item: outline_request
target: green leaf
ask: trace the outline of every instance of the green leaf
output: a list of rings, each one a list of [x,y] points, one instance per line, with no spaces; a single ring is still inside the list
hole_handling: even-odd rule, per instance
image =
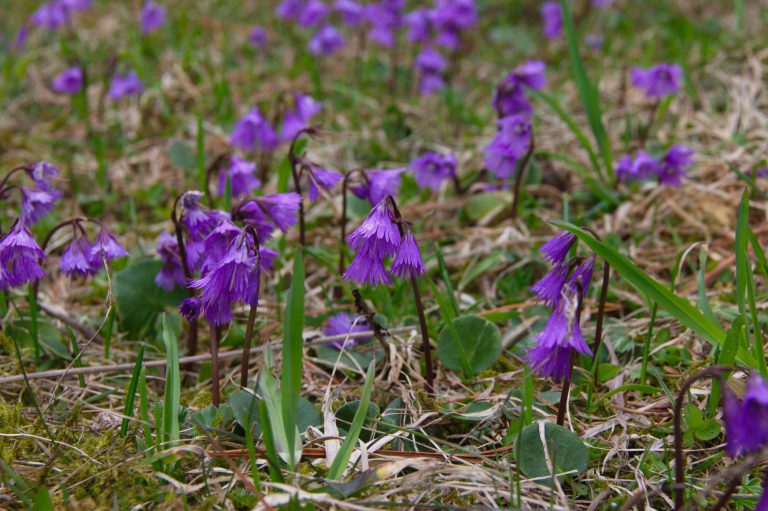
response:
[[[588,464],[588,450],[580,438],[565,428],[556,424],[536,422],[524,428],[516,445],[516,456],[521,471],[529,478],[536,478],[538,483],[546,485],[551,485],[556,474],[571,473],[575,475],[585,471]],[[541,440],[540,427],[544,427],[544,436],[547,448],[545,453],[544,445]],[[548,458],[554,470],[553,474],[547,463]],[[561,474],[558,479],[563,480],[565,476]]]
[[[154,331],[158,316],[166,307],[177,306],[186,296],[184,289],[178,288],[170,292],[165,291],[157,286],[154,279],[163,266],[161,261],[147,258],[130,265],[116,274],[114,284],[115,296],[121,328],[133,338],[154,337]]]
[[[594,252],[610,264],[623,278],[651,301],[656,303],[669,314],[713,345],[720,346],[724,343],[725,334],[720,325],[709,320],[686,300],[677,296],[641,270],[633,263],[613,248],[599,241],[586,231],[570,223],[552,219],[551,223],[574,234]],[[737,354],[737,361],[755,368],[756,362],[751,354],[740,348]]]
[[[299,248],[294,256],[293,274],[286,309],[282,350],[281,406],[285,436],[287,442],[288,464],[292,471],[298,462],[301,455],[301,445],[296,445],[297,418],[302,379],[303,365],[303,352],[304,344],[303,337],[304,315],[304,275],[303,252]]]
[[[163,432],[164,440],[168,442],[176,442],[180,437],[179,414],[180,408],[180,393],[181,383],[180,379],[179,358],[177,340],[175,333],[169,324],[167,315],[163,315],[163,337],[166,353],[166,375],[163,410]]]
[[[34,504],[32,508],[33,511],[54,511],[54,506],[51,497],[47,488],[43,486],[41,486],[36,494]]]
[[[237,423],[244,429],[250,425],[259,424],[259,409],[258,398],[252,392],[242,389],[230,396],[228,400],[228,404]]]
[[[445,295],[447,296],[450,307],[443,310],[441,305],[442,312],[447,315],[446,319],[451,320],[458,316],[460,311],[455,294],[446,263],[445,262],[441,247],[438,242],[436,245],[436,256],[437,256],[439,272],[442,280],[446,288]],[[441,297],[444,293],[440,293]]]
[[[345,469],[360,435],[363,425],[368,413],[375,374],[375,363],[372,361],[368,368],[364,387],[359,406],[356,411],[348,433],[345,438],[329,469],[328,478],[332,480],[337,480],[342,476]]]
[[[129,425],[129,418],[133,417],[133,408],[137,387],[138,389],[139,378],[142,367],[145,346],[141,344],[134,367],[126,398],[126,402],[124,412],[125,417],[122,422],[120,432],[121,438],[126,436]]]
[[[361,402],[357,400],[345,404],[337,410],[335,415],[338,422],[338,427],[340,431],[346,432],[351,426],[358,409],[360,408]],[[371,438],[372,434],[370,426],[380,419],[380,410],[376,403],[370,403],[364,418],[363,428],[360,434],[360,438],[367,443]]]
[[[198,162],[198,156],[195,149],[187,142],[177,139],[175,139],[170,142],[168,149],[168,158],[175,166],[184,171],[191,174],[197,170]]]
[[[497,359],[501,351],[501,334],[497,326],[485,319],[477,316],[462,316],[452,321],[449,327],[443,330],[439,336],[437,344],[437,352],[443,364],[448,368],[455,371],[464,371],[470,375],[474,375],[491,366]]]

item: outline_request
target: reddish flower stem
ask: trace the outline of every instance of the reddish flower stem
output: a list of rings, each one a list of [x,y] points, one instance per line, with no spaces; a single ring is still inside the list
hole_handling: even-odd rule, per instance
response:
[[[174,225],[175,234],[176,238],[183,271],[186,281],[192,280],[193,276],[189,265],[184,241],[183,228],[176,211],[181,195],[176,198],[171,213],[171,220]],[[187,351],[189,355],[193,355],[197,352],[198,342],[198,320],[194,319],[188,322],[190,327],[187,334]],[[194,298],[196,294],[193,288],[186,286],[187,292],[189,297]]]

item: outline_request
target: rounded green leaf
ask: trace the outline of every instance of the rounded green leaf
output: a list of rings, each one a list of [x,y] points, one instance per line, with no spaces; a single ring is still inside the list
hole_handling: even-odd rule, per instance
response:
[[[455,371],[462,371],[467,375],[474,375],[491,366],[497,359],[501,351],[501,334],[497,326],[485,319],[477,316],[463,316],[453,320],[449,326],[442,331],[438,339],[437,348],[438,355],[443,364],[448,368]]]
[[[540,484],[551,485],[553,476],[547,458],[554,469],[555,474],[575,475],[586,470],[588,462],[588,450],[580,438],[569,430],[561,426],[550,423],[534,423],[523,429],[516,450],[517,460],[520,470],[529,478],[537,478]],[[547,453],[545,456],[544,447],[541,440],[540,427],[544,427],[544,436],[547,447]],[[561,475],[557,477],[561,480],[566,476]]]

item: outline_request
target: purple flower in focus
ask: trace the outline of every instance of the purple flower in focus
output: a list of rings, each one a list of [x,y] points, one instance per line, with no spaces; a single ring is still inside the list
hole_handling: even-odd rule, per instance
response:
[[[347,335],[353,333],[367,331],[368,329],[364,319],[361,319],[355,323],[355,318],[345,312],[340,312],[328,319],[328,323],[323,329],[323,333],[327,336]],[[324,343],[325,345],[337,350],[346,349],[355,343],[369,341],[368,337],[349,339]]]
[[[355,195],[362,199],[368,199],[373,206],[380,202],[388,195],[396,196],[401,182],[401,174],[405,171],[404,167],[399,169],[383,170],[372,170],[365,173],[367,178],[362,186],[352,188]]]
[[[74,66],[58,74],[52,82],[51,87],[55,92],[62,94],[67,94],[72,95],[78,93],[82,89],[83,83],[83,70],[78,66]]]
[[[308,28],[314,26],[319,25],[325,21],[330,11],[328,7],[320,0],[308,0],[301,10],[298,16],[297,21],[299,25],[304,28]]]
[[[546,274],[530,288],[541,302],[552,306],[556,304],[561,298],[562,289],[568,276],[569,266],[566,262],[557,264]]]
[[[111,81],[108,95],[111,99],[116,100],[127,97],[139,95],[144,91],[144,86],[134,69],[125,74],[126,75],[115,74]]]
[[[156,252],[160,257],[163,265],[160,271],[155,277],[155,281],[158,286],[168,291],[173,290],[176,286],[180,287],[184,286],[186,282],[182,264],[178,249],[178,245],[176,237],[164,231],[158,239],[156,247]]]
[[[358,26],[363,21],[365,12],[363,6],[355,0],[336,0],[333,6],[334,10],[340,14],[343,23],[349,26]]]
[[[179,312],[188,322],[192,322],[198,318],[202,312],[203,305],[199,297],[191,297],[183,300],[179,307]]]
[[[252,47],[256,49],[260,49],[266,46],[268,38],[267,39],[267,34],[264,28],[259,26],[255,26],[250,31],[248,40]]]
[[[61,192],[53,189],[47,190],[43,190],[36,188],[21,188],[22,201],[21,210],[21,221],[28,225],[36,223],[42,218],[52,211],[56,203],[62,196]]]
[[[443,77],[443,73],[447,66],[446,60],[440,53],[429,46],[425,46],[415,60],[415,66],[420,76],[419,86],[420,94],[424,95],[428,95],[443,88],[445,84]]]
[[[190,234],[194,236],[201,235],[205,236],[218,225],[224,213],[219,211],[209,209],[201,204],[202,192],[196,191],[186,191],[180,198],[179,203],[181,210],[180,222],[188,229]]]
[[[258,238],[262,243],[270,238],[275,228],[285,232],[298,221],[297,214],[302,197],[293,191],[288,193],[276,194],[258,197],[249,200],[239,206],[234,215],[235,219],[251,225],[256,229]]]
[[[349,235],[346,240],[349,247],[356,252],[357,256],[363,255],[382,262],[385,257],[394,256],[401,242],[400,232],[394,220],[393,215],[388,206],[386,197],[376,205],[358,228]]]
[[[673,95],[678,91],[683,75],[682,69],[679,65],[673,64],[660,64],[649,68],[644,68],[634,67],[631,72],[631,82],[634,87],[643,90],[648,98],[659,99]]]
[[[309,50],[313,55],[330,56],[345,46],[345,40],[341,33],[332,25],[327,24],[315,33],[309,43]]]
[[[32,282],[44,277],[45,273],[38,261],[46,256],[37,244],[30,232],[21,220],[17,220],[9,231],[0,241],[0,290],[6,290]]]
[[[99,267],[95,267],[90,263],[92,247],[85,236],[76,236],[67,247],[60,258],[59,267],[62,273],[70,277],[83,276],[89,276],[95,274]]]
[[[542,4],[540,12],[544,25],[543,32],[545,36],[551,39],[560,37],[563,25],[563,14],[561,6],[558,1],[547,1]]]
[[[294,95],[294,106],[285,111],[283,123],[279,138],[284,141],[292,141],[296,134],[309,126],[309,121],[322,110],[322,103],[307,95],[298,93]]]
[[[261,183],[256,176],[256,164],[242,159],[234,155],[231,160],[228,168],[220,170],[218,178],[218,194],[222,197],[225,193],[227,175],[230,179],[230,189],[232,197],[239,197],[250,193],[261,186]]]
[[[555,236],[550,240],[539,248],[539,250],[543,258],[553,265],[559,265],[564,262],[570,250],[576,242],[576,236],[566,231],[562,231]]]
[[[327,192],[329,192],[343,177],[341,173],[331,170],[323,169],[313,165],[310,165],[308,174],[309,180],[309,198],[313,201],[317,199],[321,189]]]
[[[661,161],[658,170],[658,175],[660,184],[677,187],[681,185],[682,180],[688,176],[687,170],[693,163],[693,151],[686,146],[675,145],[670,148]]]
[[[385,269],[383,259],[379,259],[359,252],[352,261],[343,276],[343,279],[360,285],[367,284],[375,286],[382,284],[390,285],[392,282]]]
[[[99,232],[94,243],[91,248],[90,256],[89,260],[95,272],[103,266],[104,262],[124,257],[128,255],[127,251],[123,247],[111,233],[106,228],[102,227]]]
[[[531,127],[530,122],[524,115],[512,115],[499,120],[497,133],[494,139],[484,150],[486,154],[484,161],[486,167],[500,179],[505,179],[515,175],[517,162],[530,148],[531,142]]]
[[[425,273],[425,268],[418,245],[412,233],[409,229],[403,237],[391,266],[391,270],[392,274],[398,277],[403,278],[417,277]]]
[[[450,179],[456,175],[456,159],[454,155],[443,155],[433,152],[427,152],[413,161],[409,167],[413,170],[415,179],[420,188],[429,188],[438,192],[443,181]]]
[[[253,245],[253,240],[247,232],[243,231],[231,243],[225,255],[218,264],[202,277],[191,282],[190,287],[201,290],[200,295],[201,308],[210,324],[216,326],[229,323],[232,319],[232,312],[231,308],[234,303],[241,302],[249,305],[253,308],[258,306],[259,283],[260,270],[256,253],[258,248]]]
[[[140,14],[140,21],[142,32],[146,34],[154,31],[165,25],[166,19],[166,8],[156,3],[152,0],[147,0],[142,7]]]
[[[261,113],[258,108],[253,108],[235,124],[231,137],[231,142],[233,146],[244,151],[259,151],[266,152],[274,150],[280,144],[277,135],[271,125]]]

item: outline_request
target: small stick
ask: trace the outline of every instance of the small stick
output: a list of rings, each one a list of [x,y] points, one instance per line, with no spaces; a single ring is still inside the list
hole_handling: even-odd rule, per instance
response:
[[[257,307],[251,307],[248,318],[242,353],[241,374],[240,384],[242,388],[247,388],[248,377],[249,359],[250,354]]]

